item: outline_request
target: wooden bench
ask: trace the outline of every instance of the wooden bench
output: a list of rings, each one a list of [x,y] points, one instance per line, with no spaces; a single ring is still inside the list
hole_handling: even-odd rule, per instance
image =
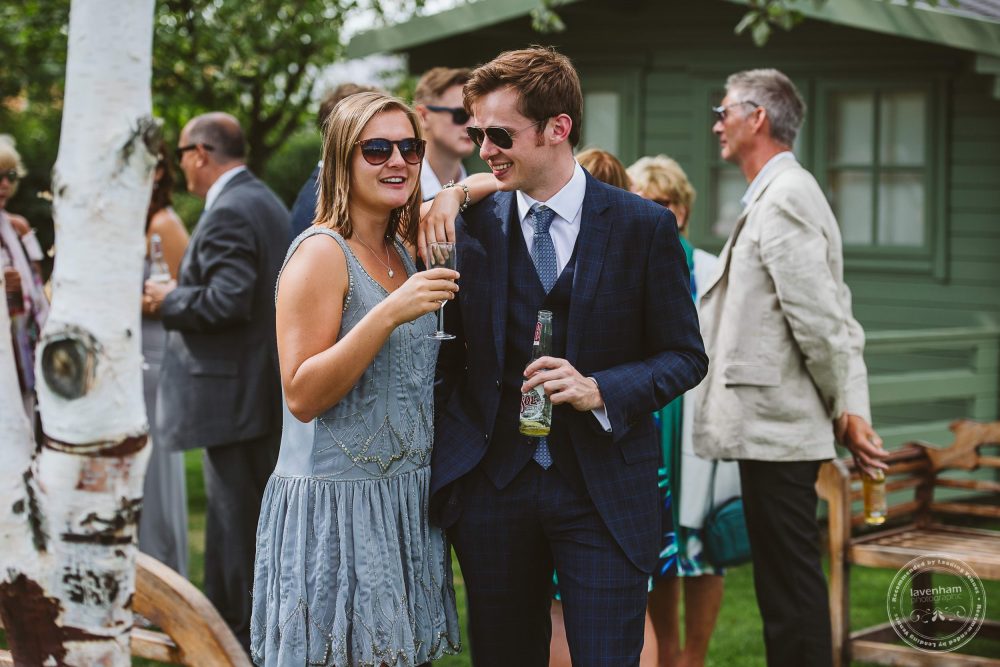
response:
[[[1000,422],[985,424],[963,420],[950,425],[956,440],[945,449],[922,443],[908,443],[891,453],[885,487],[888,495],[911,490],[904,501],[890,506],[886,525],[855,532],[855,528],[865,525],[863,513],[852,510],[862,497],[859,473],[850,459],[830,461],[821,467],[817,487],[818,495],[828,502],[828,528],[830,559],[829,586],[835,665],[850,665],[852,660],[891,665],[999,665],[1000,659],[990,659],[957,653],[927,653],[902,644],[889,622],[856,631],[850,631],[849,575],[851,565],[899,570],[916,557],[945,553],[967,563],[982,580],[1000,580],[1000,531],[947,523],[948,516],[1000,519],[1000,506],[976,500],[998,498],[1000,482],[947,476],[941,474],[953,470],[971,471],[981,467],[1000,468],[1000,456],[980,453],[986,447],[1000,445]],[[935,490],[947,488],[988,495],[960,501],[935,498]],[[1000,622],[986,620],[976,636],[1000,639]],[[930,587],[930,573],[915,577],[913,587]],[[937,626],[947,631],[948,621]]]
[[[133,656],[168,664],[227,667],[252,667],[248,656],[218,613],[201,591],[174,570],[145,554],[138,553],[136,561],[136,590],[133,600],[134,612],[162,631],[137,627],[132,630],[131,649]],[[9,652],[0,650],[0,666],[15,665]]]

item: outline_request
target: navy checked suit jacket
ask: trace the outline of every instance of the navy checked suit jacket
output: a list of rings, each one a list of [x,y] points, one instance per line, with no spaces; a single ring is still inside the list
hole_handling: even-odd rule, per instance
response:
[[[651,571],[660,547],[660,525],[656,473],[660,460],[660,446],[651,414],[701,381],[708,366],[690,290],[690,280],[673,213],[664,208],[588,176],[577,246],[577,261],[568,322],[566,358],[580,373],[597,379],[613,430],[606,434],[592,413],[558,408],[553,419],[569,419],[569,433],[587,489],[609,530],[631,560],[642,570]],[[470,208],[456,224],[461,289],[456,300],[447,306],[446,326],[458,339],[443,343],[439,354],[431,495],[433,515],[446,528],[461,514],[461,479],[476,467],[489,445],[498,407],[505,348],[508,283],[508,233],[520,233],[514,192],[499,192]]]

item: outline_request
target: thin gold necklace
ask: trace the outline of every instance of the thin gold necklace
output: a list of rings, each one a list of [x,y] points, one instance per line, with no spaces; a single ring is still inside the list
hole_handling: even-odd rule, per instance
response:
[[[389,279],[394,277],[394,272],[389,263],[390,259],[389,249],[387,245],[385,246],[386,252],[386,260],[384,263],[380,256],[374,252],[370,246],[362,240],[359,236],[355,235],[358,241],[362,243],[375,257],[387,270]]]

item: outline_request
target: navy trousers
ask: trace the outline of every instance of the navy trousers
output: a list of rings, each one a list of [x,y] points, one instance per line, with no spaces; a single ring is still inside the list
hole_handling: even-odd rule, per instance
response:
[[[569,645],[574,667],[626,667],[638,664],[643,642],[644,619],[649,575],[636,568],[611,535],[588,496],[575,490],[554,466],[546,471],[532,461],[508,485],[499,491],[478,468],[462,481],[462,512],[449,534],[459,559],[468,594],[470,647],[475,667],[547,667],[551,632],[550,615],[553,568],[557,569]]]
[[[741,460],[739,464],[746,523],[753,557],[753,569],[757,602],[763,621],[768,667],[821,667],[832,664],[832,636],[826,580],[821,566],[820,537],[816,515],[817,497],[815,486],[821,461],[782,462]]]

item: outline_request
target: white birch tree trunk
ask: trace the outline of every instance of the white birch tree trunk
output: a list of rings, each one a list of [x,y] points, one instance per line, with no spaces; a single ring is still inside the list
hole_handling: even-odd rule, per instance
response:
[[[53,177],[57,256],[53,282],[53,303],[37,351],[37,390],[44,431],[44,444],[36,454],[24,420],[14,413],[22,404],[12,364],[6,312],[0,315],[0,445],[4,454],[0,482],[0,608],[15,662],[20,665],[128,665],[134,582],[135,536],[147,459],[147,424],[142,388],[140,338],[140,306],[145,220],[155,159],[149,148],[159,135],[151,116],[151,65],[153,0],[73,0],[71,7],[66,88],[60,146]]]

